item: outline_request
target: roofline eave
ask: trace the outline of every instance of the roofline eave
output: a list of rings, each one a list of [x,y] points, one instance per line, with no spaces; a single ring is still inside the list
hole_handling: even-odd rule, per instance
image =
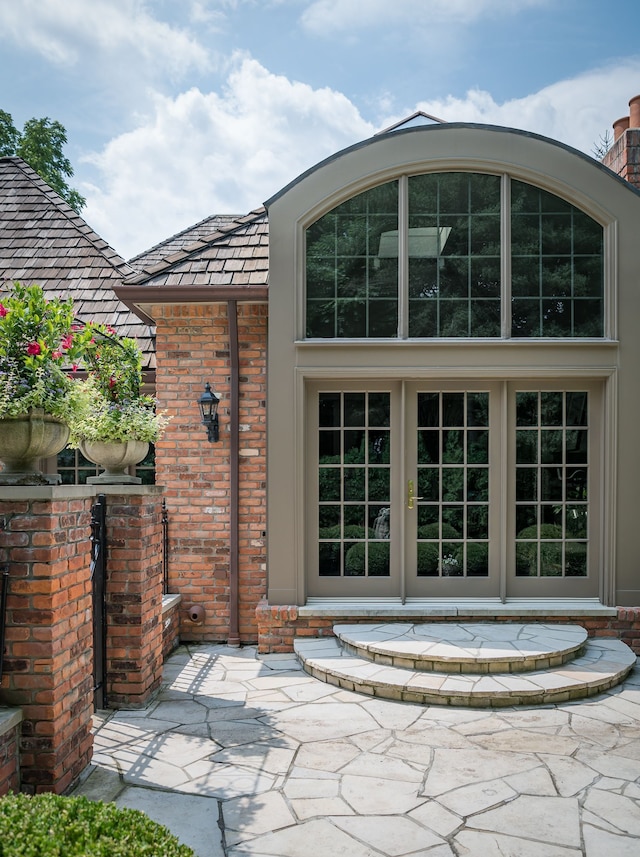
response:
[[[157,321],[147,312],[152,305],[211,304],[225,302],[230,300],[253,303],[266,303],[268,299],[268,286],[258,286],[163,286],[118,285],[113,288],[116,295],[124,304],[142,320],[148,324],[155,325]]]

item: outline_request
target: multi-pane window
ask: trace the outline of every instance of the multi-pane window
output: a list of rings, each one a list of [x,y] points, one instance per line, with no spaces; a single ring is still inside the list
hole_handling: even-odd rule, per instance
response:
[[[522,577],[587,577],[589,478],[588,392],[516,392],[516,479],[515,490],[516,512],[516,575]]]
[[[446,173],[417,176],[409,178],[409,238],[408,255],[409,337],[499,337],[501,332],[500,188],[502,180],[496,176],[461,173]]]
[[[306,230],[306,336],[310,338],[583,338],[604,336],[603,263],[603,228],[592,218],[559,196],[506,176],[456,172],[406,176],[368,190],[344,202],[317,220]]]
[[[393,181],[354,197],[331,211],[310,227],[307,232],[307,328],[309,336],[331,338],[396,337],[398,324],[398,181]]]
[[[319,493],[318,516],[318,564],[320,576],[368,577],[388,577],[390,573],[390,499],[391,483],[390,460],[390,394],[386,392],[327,392],[319,394],[318,411],[318,485]]]
[[[604,324],[602,283],[603,249],[602,228],[588,216],[557,196],[518,181],[511,181],[511,227],[512,309],[511,332],[513,337],[602,337]]]
[[[452,577],[483,577],[489,574],[489,394],[485,392],[425,392],[418,394],[417,459],[418,488],[417,573],[419,577],[433,576]]]

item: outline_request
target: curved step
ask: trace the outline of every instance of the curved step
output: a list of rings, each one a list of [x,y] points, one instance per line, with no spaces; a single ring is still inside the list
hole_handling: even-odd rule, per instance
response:
[[[323,681],[353,691],[372,696],[415,703],[479,707],[501,707],[525,704],[559,703],[595,695],[621,682],[636,664],[636,657],[626,645],[618,640],[603,638],[588,641],[583,655],[569,664],[524,674],[500,673],[488,675],[468,675],[418,671],[380,664],[345,652],[336,638],[308,639],[294,640],[294,648],[306,672]]]
[[[566,664],[583,650],[588,638],[586,630],[578,625],[526,623],[485,623],[399,623],[334,625],[334,632],[348,652],[377,663],[420,671],[491,674],[502,672],[528,672]]]

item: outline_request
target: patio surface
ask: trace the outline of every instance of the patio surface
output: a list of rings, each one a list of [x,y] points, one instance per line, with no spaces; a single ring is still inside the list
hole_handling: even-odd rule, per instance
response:
[[[255,649],[196,644],[180,647],[165,664],[163,689],[146,710],[97,713],[93,767],[73,793],[141,809],[168,827],[200,857],[418,857],[604,857],[637,857],[640,853],[640,671],[637,666],[623,685],[588,700],[538,707],[515,707],[492,710],[418,705],[366,697],[324,683],[303,673],[293,655],[258,655]]]

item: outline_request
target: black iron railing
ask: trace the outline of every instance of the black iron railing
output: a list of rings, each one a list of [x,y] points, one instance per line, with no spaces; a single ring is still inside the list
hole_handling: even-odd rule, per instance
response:
[[[163,573],[163,594],[169,594],[169,565],[168,561],[169,549],[169,525],[167,505],[165,499],[162,500],[162,525],[163,553],[162,557]]]
[[[9,565],[0,566],[1,585],[0,602],[0,682],[3,676],[5,641],[6,617],[6,609],[9,581]]]
[[[107,707],[106,688],[106,600],[105,596],[106,578],[107,537],[106,528],[106,498],[105,494],[99,494],[91,509],[91,572],[93,607],[94,699],[95,709],[103,709]]]

